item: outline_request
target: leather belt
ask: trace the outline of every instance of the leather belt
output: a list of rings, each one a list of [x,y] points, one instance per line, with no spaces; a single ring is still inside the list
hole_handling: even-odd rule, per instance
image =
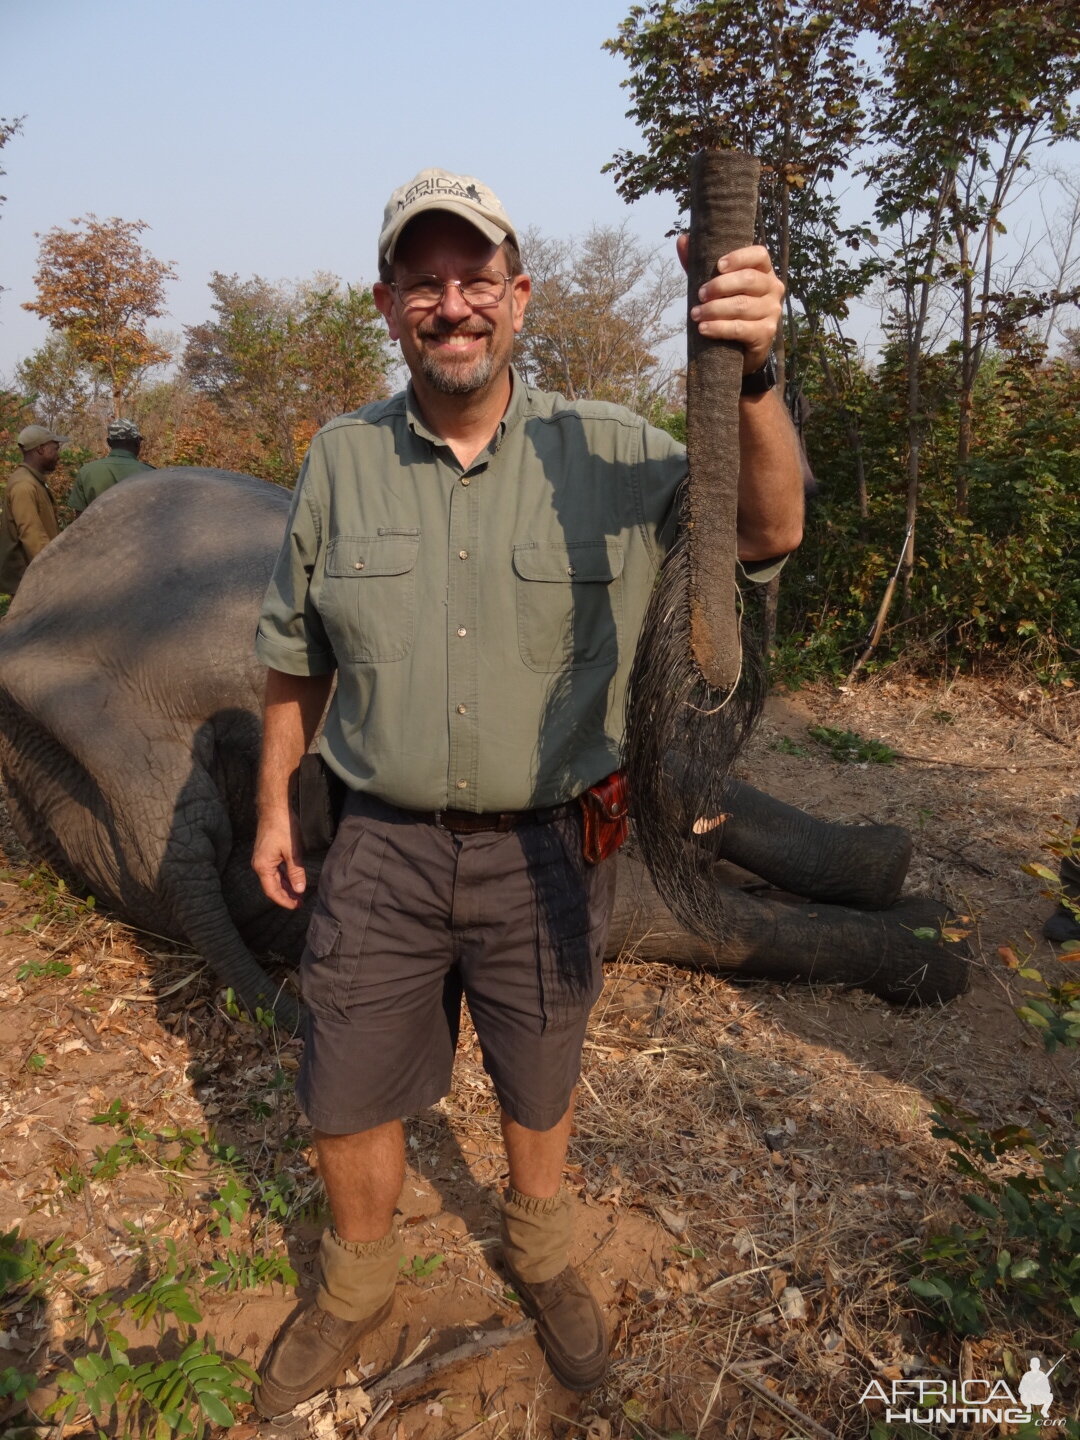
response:
[[[550,807],[518,811],[484,813],[455,810],[447,810],[432,812],[405,812],[422,823],[433,823],[455,834],[468,834],[490,832],[506,832],[527,824],[545,824],[569,816],[580,809],[577,800]]]

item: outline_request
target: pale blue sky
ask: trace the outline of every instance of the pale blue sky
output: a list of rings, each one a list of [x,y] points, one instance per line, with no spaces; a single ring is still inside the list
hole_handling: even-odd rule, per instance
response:
[[[19,305],[32,297],[37,243],[33,235],[87,213],[149,221],[144,241],[158,258],[175,261],[181,279],[169,288],[170,330],[208,317],[211,270],[285,280],[327,270],[353,282],[374,279],[374,250],[383,207],[391,190],[430,163],[480,176],[497,191],[516,224],[563,236],[629,217],[634,232],[658,245],[677,215],[671,197],[650,197],[628,208],[600,169],[618,148],[635,143],[621,63],[600,48],[629,10],[629,0],[548,0],[536,6],[348,0],[5,0],[0,5],[0,48],[7,73],[0,95],[0,116],[26,115],[23,132],[0,153],[6,202],[0,219],[0,378],[45,340],[46,327]]]

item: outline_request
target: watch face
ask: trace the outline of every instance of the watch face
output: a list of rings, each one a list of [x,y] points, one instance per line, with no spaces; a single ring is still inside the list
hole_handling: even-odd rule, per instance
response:
[[[747,374],[743,376],[740,394],[744,396],[751,396],[765,393],[775,387],[777,380],[775,358],[771,352],[769,357],[763,366],[758,370]]]

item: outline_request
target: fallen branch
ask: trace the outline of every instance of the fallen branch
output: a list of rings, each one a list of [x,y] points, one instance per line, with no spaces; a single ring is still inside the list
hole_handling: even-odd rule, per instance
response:
[[[795,1422],[802,1426],[808,1435],[817,1440],[837,1440],[835,1434],[819,1425],[791,1402],[782,1397],[737,1365],[729,1366],[728,1372],[741,1384],[787,1419]]]
[[[395,1369],[365,1390],[372,1403],[389,1394],[396,1396],[426,1382],[434,1375],[466,1361],[512,1344],[533,1334],[536,1326],[531,1319],[515,1325],[481,1333],[480,1338],[468,1341],[450,1350],[413,1364]]]
[[[1008,714],[1023,721],[1054,742],[1069,748],[1074,748],[1075,743],[1072,739],[1063,737],[1027,714],[1021,709],[1002,699],[990,691],[987,691],[989,698]]]
[[[1058,768],[1075,765],[1075,759],[1013,761],[981,763],[942,759],[935,757],[917,755],[900,751],[893,751],[896,758],[917,763],[933,764],[953,768],[964,768],[978,770],[1018,770],[1040,768]]]

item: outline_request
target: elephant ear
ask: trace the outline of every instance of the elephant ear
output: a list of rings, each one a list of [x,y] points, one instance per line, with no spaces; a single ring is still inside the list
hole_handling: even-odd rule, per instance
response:
[[[713,939],[722,933],[726,921],[704,858],[687,842],[723,814],[725,780],[764,703],[765,679],[759,651],[741,625],[741,605],[736,579],[736,528],[739,470],[739,403],[742,369],[741,347],[703,338],[688,316],[687,420],[689,477],[680,500],[680,524],[647,609],[629,680],[625,761],[640,852],[665,903],[688,930]],[[699,287],[713,274],[720,255],[753,242],[757,207],[758,161],[740,152],[701,151],[691,161],[688,308],[697,302]]]

